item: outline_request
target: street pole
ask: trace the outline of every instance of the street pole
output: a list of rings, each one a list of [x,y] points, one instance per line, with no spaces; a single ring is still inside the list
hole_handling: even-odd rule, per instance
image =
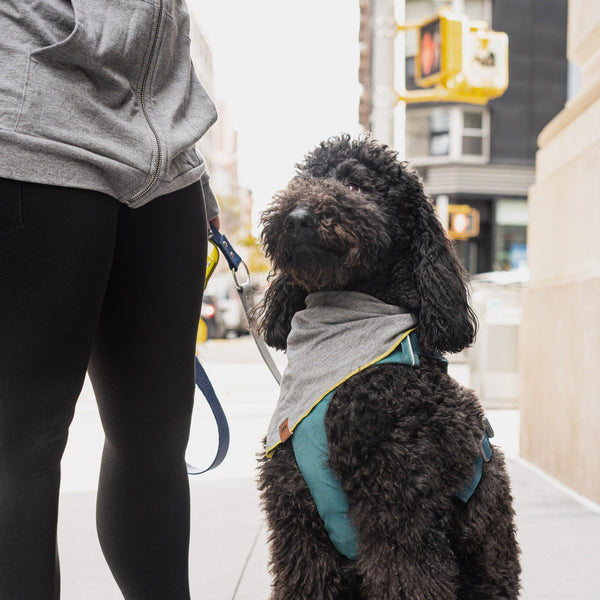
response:
[[[397,27],[395,16],[395,0],[372,0],[372,87],[373,91],[371,115],[371,126],[374,137],[379,141],[393,147],[395,143],[394,136],[394,114],[397,102],[397,96],[395,88],[395,66],[394,56]]]
[[[438,217],[443,227],[446,232],[448,231],[448,220],[449,212],[448,208],[449,204],[449,197],[444,194],[442,195],[438,195],[435,199],[435,203]]]
[[[444,194],[436,197],[435,201],[438,217],[443,225],[444,230],[448,231],[449,214],[449,196]],[[464,0],[451,0],[451,11],[458,14],[464,14],[465,7]]]
[[[395,111],[394,130],[394,146],[398,154],[399,159],[406,160],[406,102],[396,100],[397,104]],[[405,34],[403,30],[399,30],[396,35],[394,52],[395,62],[395,92],[405,89],[406,71],[406,56]],[[400,26],[405,24],[405,0],[395,0],[395,20]]]

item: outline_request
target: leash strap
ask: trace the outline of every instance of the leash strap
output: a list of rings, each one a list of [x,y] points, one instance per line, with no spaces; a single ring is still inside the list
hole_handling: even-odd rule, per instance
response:
[[[253,323],[251,316],[251,312],[253,307],[253,291],[246,265],[242,262],[248,275],[245,281],[241,283],[238,281],[237,272],[233,272],[237,290],[248,322],[250,332],[262,358],[265,363],[278,384],[280,385],[282,376],[267,346],[255,329]]]
[[[229,265],[231,270],[236,272],[242,262],[242,259],[233,248],[226,236],[220,233],[218,229],[211,224],[210,227],[212,235],[212,240],[217,247],[221,250]]]
[[[204,473],[217,467],[222,463],[225,458],[228,451],[230,439],[230,434],[227,419],[206,372],[196,356],[195,363],[195,379],[197,387],[201,390],[208,403],[216,422],[218,433],[218,446],[216,455],[212,463],[206,469],[199,469],[186,462],[187,468],[188,475],[196,475]]]
[[[231,269],[234,280],[249,326],[250,332],[262,357],[279,385],[281,381],[281,375],[266,345],[253,326],[251,316],[253,305],[253,293],[249,271],[247,266],[226,237],[211,225],[210,240],[222,253]],[[229,448],[230,436],[229,428],[226,416],[206,372],[196,356],[195,369],[195,376],[196,384],[205,397],[213,414],[217,426],[218,436],[218,446],[216,455],[211,465],[204,469],[199,469],[186,462],[188,475],[198,475],[216,468],[222,463],[226,456]],[[239,267],[242,266],[245,273],[245,280],[240,282],[238,276]]]
[[[236,252],[227,238],[211,225],[212,239],[213,243],[219,248],[225,257],[230,267],[236,287],[239,296],[248,322],[250,332],[262,358],[278,384],[281,384],[281,374],[267,346],[256,330],[251,317],[251,313],[253,308],[253,291],[249,271],[247,266],[240,256]],[[239,275],[240,267],[243,267],[244,275],[244,280],[240,281]]]
[[[211,410],[217,426],[218,440],[217,451],[212,463],[206,469],[200,469],[186,462],[187,471],[188,475],[198,475],[217,468],[223,462],[229,449],[230,435],[227,419],[213,387],[203,366],[196,356],[195,363],[195,379],[196,385],[204,395]],[[209,239],[215,246],[221,250],[232,270],[237,270],[242,260],[230,244],[227,238],[211,225],[211,230],[209,234]],[[218,253],[215,257],[208,256],[207,272],[205,280],[205,286],[218,261]]]

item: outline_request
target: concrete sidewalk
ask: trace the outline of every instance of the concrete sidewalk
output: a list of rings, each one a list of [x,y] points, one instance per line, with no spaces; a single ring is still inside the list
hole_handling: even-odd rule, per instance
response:
[[[258,507],[258,499],[253,479],[237,479],[233,480],[197,481],[192,483],[192,530],[190,554],[190,583],[194,600],[266,600],[269,596],[269,576],[267,570],[267,546],[265,529]],[[104,561],[96,536],[94,520],[95,492],[70,492],[61,497],[61,526],[60,531],[62,600],[123,600]]]
[[[232,438],[230,452],[224,464],[217,471],[191,479],[192,527],[190,566],[193,600],[267,600],[269,596],[268,554],[265,528],[260,510],[254,478],[255,456],[268,421],[278,387],[255,358],[255,349],[244,340],[207,349],[206,367],[228,415]],[[514,411],[490,411],[488,415],[497,434],[495,441],[503,448],[508,457],[517,514],[518,534],[522,550],[523,582],[522,600],[600,600],[600,508],[575,496],[518,458],[518,413]],[[95,482],[101,432],[88,386],[82,395],[64,462],[64,490],[61,496],[59,539],[61,551],[63,600],[123,600],[102,558],[94,527]],[[194,420],[189,459],[193,462],[203,456],[208,463],[216,447],[211,422],[200,398]],[[80,470],[82,457],[85,462],[85,471]],[[232,351],[235,364],[232,377]]]
[[[519,540],[522,548],[523,584],[522,600],[600,600],[600,514],[578,502],[525,466],[515,461],[509,461],[516,504]],[[267,600],[269,596],[268,558],[265,528],[258,507],[258,500],[253,479],[235,479],[231,480],[196,481],[192,483],[193,521],[191,556],[191,582],[193,598],[200,600]],[[62,511],[65,515],[61,531],[63,575],[63,600],[117,600],[122,599],[105,564],[96,540],[93,524],[94,496],[92,492],[76,492],[63,495]]]

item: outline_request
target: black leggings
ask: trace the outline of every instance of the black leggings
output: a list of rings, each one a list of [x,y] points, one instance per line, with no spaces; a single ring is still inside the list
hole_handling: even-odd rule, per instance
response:
[[[105,433],[97,509],[97,527],[102,550],[126,600],[189,600],[188,580],[189,490],[184,457],[189,431],[194,391],[194,352],[206,261],[206,215],[199,183],[154,200],[134,211],[102,193],[0,180],[0,599],[5,600],[58,600],[59,578],[56,532],[61,460],[74,410],[88,365]]]

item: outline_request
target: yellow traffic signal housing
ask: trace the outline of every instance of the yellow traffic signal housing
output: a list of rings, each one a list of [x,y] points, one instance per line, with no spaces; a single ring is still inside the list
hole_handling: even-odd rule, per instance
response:
[[[407,103],[424,102],[458,102],[485,105],[490,99],[500,97],[508,87],[508,36],[504,33],[490,30],[486,22],[476,21],[470,22],[466,16],[454,14],[447,9],[441,9],[434,17],[420,23],[401,26],[399,29],[418,29],[418,45],[415,60],[415,81],[423,90],[405,90],[398,95],[398,99]]]
[[[463,240],[479,236],[480,226],[480,214],[478,210],[468,205],[454,205],[450,204],[448,207],[448,234],[450,238]]]
[[[462,52],[464,32],[467,28],[466,19],[460,15],[452,15],[446,11],[442,10],[434,17],[420,24],[418,28],[418,39],[417,54],[415,58],[415,82],[421,87],[428,87],[450,79],[460,73],[463,65]]]
[[[465,37],[463,47],[463,67],[461,73],[456,80],[456,88],[463,93],[473,93],[482,95],[490,99],[501,96],[508,87],[508,37],[506,33],[487,30],[483,27],[479,28],[474,24]]]

